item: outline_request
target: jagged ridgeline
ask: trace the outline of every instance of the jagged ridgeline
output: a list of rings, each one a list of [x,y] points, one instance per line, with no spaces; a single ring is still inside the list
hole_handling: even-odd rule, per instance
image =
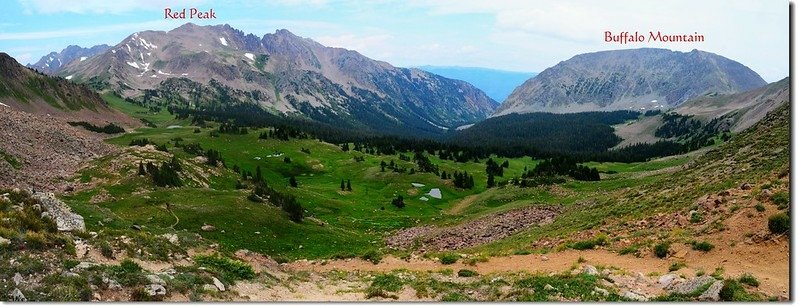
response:
[[[124,97],[148,104],[185,109],[223,111],[233,105],[255,105],[269,113],[308,119],[342,128],[426,137],[442,135],[447,129],[485,119],[496,108],[497,103],[480,90],[465,82],[446,78],[417,69],[398,68],[387,63],[370,59],[355,51],[324,46],[312,40],[297,36],[284,29],[259,38],[227,26],[201,26],[186,24],[168,32],[158,31],[136,32],[112,48],[82,61],[73,61],[57,71],[57,75],[88,84],[100,90],[112,90]]]

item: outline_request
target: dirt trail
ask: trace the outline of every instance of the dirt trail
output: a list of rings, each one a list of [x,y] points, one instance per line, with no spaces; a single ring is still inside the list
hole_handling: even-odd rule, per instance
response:
[[[419,271],[431,271],[467,268],[483,274],[519,271],[546,273],[558,273],[570,270],[581,256],[588,264],[599,266],[610,266],[628,271],[633,274],[640,272],[645,275],[655,272],[660,276],[667,273],[670,265],[675,262],[685,262],[687,267],[676,272],[692,278],[699,269],[711,274],[718,267],[723,267],[725,277],[735,278],[744,273],[751,273],[761,281],[758,290],[771,295],[787,295],[789,283],[788,248],[786,239],[782,240],[767,247],[743,245],[729,248],[721,248],[707,253],[689,250],[683,258],[660,259],[653,256],[639,258],[631,255],[619,255],[613,252],[604,250],[591,250],[583,251],[569,250],[542,255],[533,254],[490,258],[487,262],[478,263],[474,266],[465,265],[461,263],[446,265],[431,260],[418,258],[407,261],[390,256],[376,265],[361,259],[335,260],[322,264],[318,262],[295,262],[287,265],[290,269],[323,272],[332,270],[385,272],[400,269]],[[690,249],[686,246],[677,248]]]
[[[476,195],[471,195],[466,197],[459,202],[448,210],[447,209],[446,213],[452,215],[456,215],[460,213],[465,209],[469,207],[480,195],[478,194],[474,194]]]

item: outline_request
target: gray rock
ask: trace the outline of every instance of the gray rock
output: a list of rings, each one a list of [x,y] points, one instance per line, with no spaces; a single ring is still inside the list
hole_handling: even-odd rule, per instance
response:
[[[692,279],[677,283],[672,284],[668,289],[668,293],[688,294],[696,291],[703,286],[716,281],[714,277],[708,276],[700,276]]]
[[[102,283],[106,285],[107,288],[113,290],[117,290],[122,289],[122,286],[116,280],[106,277],[108,276],[103,276],[102,279]]]
[[[24,282],[24,280],[21,274],[17,272],[13,277],[13,279],[12,279],[15,285],[17,286]]]
[[[661,276],[658,281],[660,287],[662,288],[666,288],[668,287],[679,278],[679,276],[675,274],[668,274]]]
[[[179,239],[177,235],[175,234],[165,234],[161,236],[163,237],[169,241],[171,243],[177,245],[179,244]]]
[[[202,231],[211,232],[216,230],[216,228],[212,225],[204,224],[201,228]]]
[[[10,245],[11,243],[12,242],[8,239],[1,237],[0,238],[0,247],[4,247]]]
[[[81,262],[72,269],[75,270],[82,270],[87,269],[98,265],[96,263],[83,261],[84,262]]]
[[[68,271],[64,271],[61,275],[65,277],[71,278],[72,277],[76,277],[80,276],[79,274],[72,272]]]
[[[157,284],[151,284],[146,286],[145,287],[145,291],[148,295],[152,297],[157,296],[163,296],[167,293],[166,289],[163,285]]]
[[[749,190],[751,189],[751,185],[748,183],[743,183],[740,188],[742,190]]]
[[[10,301],[17,302],[23,302],[27,301],[27,300],[23,293],[17,288],[15,288],[9,295],[10,297]]]
[[[643,273],[639,272],[638,271],[635,275],[635,281],[638,283],[648,283],[649,281],[649,280]]]
[[[594,266],[590,265],[585,265],[583,269],[583,273],[588,275],[593,276],[599,275],[599,271]]]
[[[212,278],[215,287],[220,291],[224,292],[225,291],[225,287],[223,283],[215,277]]]
[[[206,284],[201,288],[206,292],[218,292],[219,290],[214,285]]]
[[[621,294],[621,298],[622,297],[629,300],[636,301],[644,302],[648,301],[648,298],[638,293],[634,292],[627,290],[629,291],[625,291]]]
[[[603,296],[608,296],[609,294],[609,292],[602,288],[596,287],[595,286],[594,291],[602,295]]]
[[[720,281],[716,281],[701,295],[697,298],[701,301],[719,301],[720,299],[720,292],[723,288],[724,282]]]
[[[558,290],[549,284],[546,284],[544,287],[545,290],[550,291],[555,291]]]
[[[151,284],[162,285],[166,285],[166,282],[161,278],[157,275],[153,274],[150,274],[146,276],[146,277]]]
[[[83,217],[72,212],[68,206],[58,199],[51,193],[36,192],[33,196],[42,206],[45,212],[42,213],[42,217],[48,217],[52,219],[56,222],[57,228],[60,231],[85,231],[86,229]]]

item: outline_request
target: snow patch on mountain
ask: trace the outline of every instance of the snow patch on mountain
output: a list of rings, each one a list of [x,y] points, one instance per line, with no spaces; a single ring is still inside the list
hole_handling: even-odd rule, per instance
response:
[[[228,44],[225,38],[224,37],[220,37],[219,39],[221,44],[225,46],[228,46]]]

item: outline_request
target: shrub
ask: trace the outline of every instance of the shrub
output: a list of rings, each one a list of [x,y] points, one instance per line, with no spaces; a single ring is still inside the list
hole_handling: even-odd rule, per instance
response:
[[[782,191],[774,193],[771,197],[771,201],[776,205],[781,208],[783,208],[789,204],[790,200],[789,194],[786,192]]]
[[[677,271],[678,270],[687,266],[684,262],[675,262],[671,264],[669,268],[669,272]]]
[[[104,242],[101,242],[99,247],[102,255],[107,258],[112,259],[114,258],[112,246],[107,242],[103,241]]]
[[[695,242],[692,244],[692,248],[695,250],[707,252],[713,249],[714,247],[714,245],[706,241],[701,241],[703,242]]]
[[[738,278],[738,282],[742,284],[748,285],[753,287],[757,287],[759,286],[759,282],[756,277],[748,273],[744,273]]]
[[[449,254],[445,254],[440,257],[440,262],[447,265],[456,263],[457,261],[460,257],[459,255],[451,253],[447,253]]]
[[[142,285],[147,282],[147,281],[143,274],[143,269],[136,263],[130,259],[125,259],[117,266],[113,266],[109,268],[109,271],[112,276],[112,278],[116,280],[121,284],[125,286],[133,286]]]
[[[765,207],[762,203],[758,203],[755,207],[756,211],[759,212],[763,212],[767,209]]]
[[[654,249],[654,251],[655,255],[659,258],[664,258],[668,256],[670,245],[668,242],[664,242],[657,244]]]
[[[703,219],[703,217],[698,212],[694,212],[691,216],[690,218],[690,222],[693,223],[700,223]]]
[[[218,255],[199,255],[194,258],[195,262],[198,266],[203,266],[211,268],[217,271],[223,275],[223,278],[230,280],[250,279],[255,277],[255,272],[251,266],[243,261],[231,259],[217,254]]]
[[[374,264],[378,264],[382,260],[383,254],[380,252],[376,250],[370,250],[365,253],[360,257],[364,260],[366,260],[371,262]]]
[[[779,213],[769,217],[768,222],[768,227],[771,232],[777,234],[781,234],[789,231],[790,227],[790,220],[789,216],[785,213]]]
[[[752,301],[756,299],[756,298],[746,292],[745,288],[736,280],[728,279],[724,281],[724,284],[719,294],[721,301]]]
[[[463,277],[471,277],[479,275],[476,271],[466,269],[462,269],[458,271],[458,276]]]
[[[47,247],[48,243],[48,240],[46,235],[38,232],[28,231],[25,234],[25,241],[26,247],[32,249],[37,250],[41,250]]]

